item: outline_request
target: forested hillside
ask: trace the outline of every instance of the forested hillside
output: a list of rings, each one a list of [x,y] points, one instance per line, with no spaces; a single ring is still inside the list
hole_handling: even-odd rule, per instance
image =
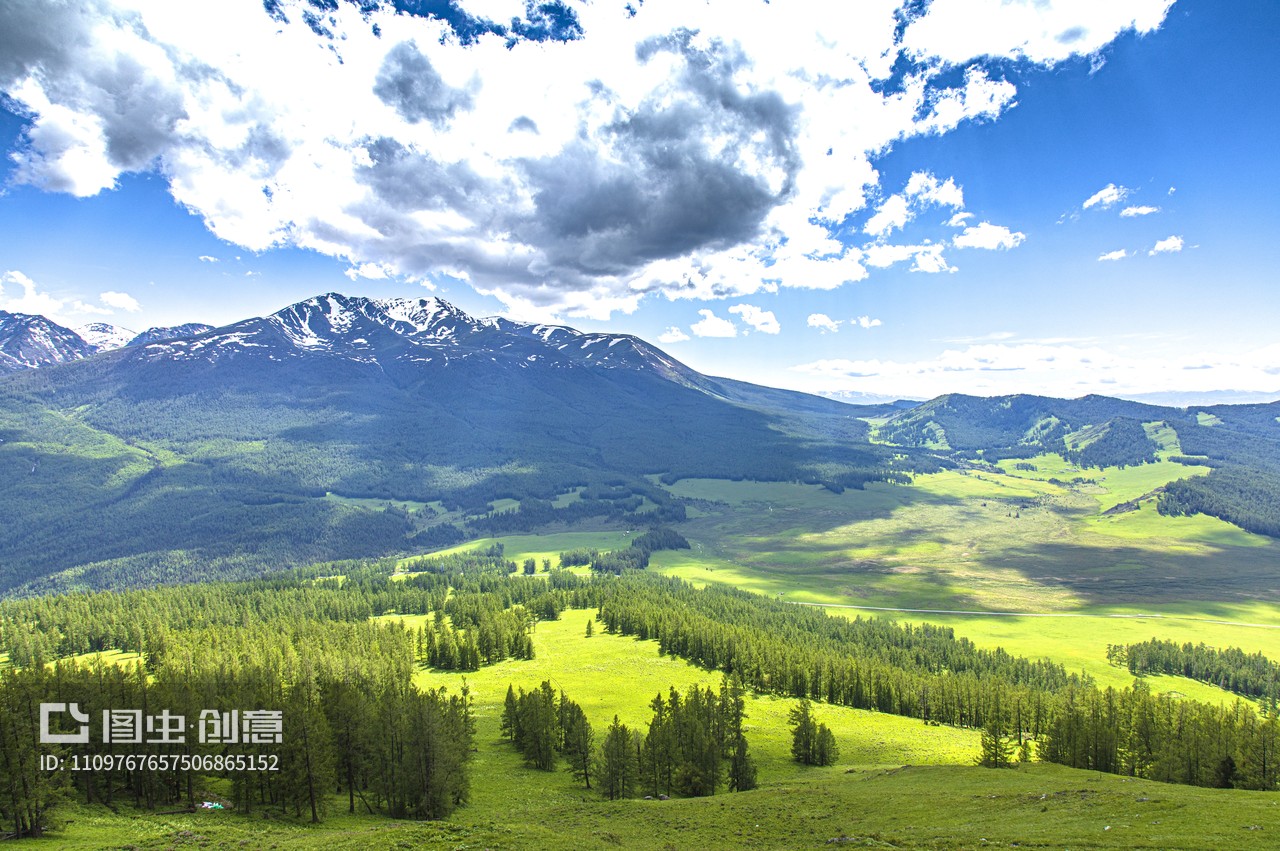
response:
[[[669,481],[692,476],[822,482],[835,489],[904,478],[913,461],[869,444],[857,409],[827,400],[708,379],[633,337],[588,335],[566,328],[474,319],[435,299],[381,303],[330,295],[292,306],[278,314],[190,337],[111,351],[74,364],[17,372],[0,381],[0,483],[8,497],[0,508],[0,592],[65,587],[112,587],[255,573],[316,560],[420,551],[487,530],[605,517],[620,521],[645,499],[662,507],[671,502],[645,477],[659,473]],[[516,516],[491,514],[499,500],[520,501]],[[586,495],[572,506],[547,504],[574,490]]]
[[[1067,400],[1025,395],[988,398],[949,394],[888,418],[877,430],[881,439],[911,447],[928,448],[943,456],[984,462],[1054,453],[1084,469],[1138,465],[1155,461],[1160,449],[1147,427],[1170,429],[1181,449],[1172,459],[1215,468],[1209,476],[1190,477],[1169,484],[1160,495],[1159,512],[1173,516],[1204,514],[1223,519],[1246,530],[1275,537],[1280,536],[1280,403],[1183,409],[1163,407],[1098,396]]]
[[[392,562],[328,564],[249,582],[45,597],[0,603],[0,629],[9,658],[20,667],[1,671],[0,812],[23,833],[39,833],[69,783],[88,802],[128,799],[152,810],[187,802],[214,777],[229,780],[230,800],[241,813],[272,809],[319,821],[336,803],[326,789],[340,789],[340,800],[397,818],[438,818],[467,800],[472,725],[467,695],[417,690],[410,683],[422,666],[468,670],[532,656],[528,635],[539,620],[555,620],[567,608],[596,610],[606,632],[657,641],[660,650],[728,677],[719,695],[692,690],[655,704],[649,742],[617,722],[599,737],[575,720],[574,700],[550,688],[509,696],[505,731],[535,769],[551,765],[557,752],[606,798],[639,793],[646,788],[696,796],[755,785],[738,698],[746,690],[914,717],[931,724],[978,728],[1000,747],[1066,765],[1195,785],[1274,789],[1280,776],[1273,755],[1280,739],[1276,718],[1246,704],[1212,705],[1153,693],[1141,682],[1127,689],[1103,689],[1055,664],[978,648],[946,628],[901,626],[882,620],[846,619],[713,585],[703,589],[638,570],[584,577],[558,569],[528,577],[496,549],[419,560],[400,574]],[[39,772],[35,762],[34,705],[54,690],[92,713],[140,704],[194,718],[203,711],[280,713],[272,749],[226,740],[132,745],[156,760],[111,762],[102,772]],[[135,664],[48,661],[107,647],[139,653]],[[58,748],[62,758],[101,761],[117,750],[95,742]],[[704,749],[660,749],[663,725],[703,738]],[[247,758],[265,753],[279,762],[274,768]],[[405,628],[402,618],[420,618],[421,627]]]

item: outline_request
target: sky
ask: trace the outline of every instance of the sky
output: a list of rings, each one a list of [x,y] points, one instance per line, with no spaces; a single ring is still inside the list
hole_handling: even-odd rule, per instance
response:
[[[71,327],[102,321],[135,330],[194,321],[220,326],[331,290],[376,297],[439,296],[470,312],[644,337],[701,372],[862,401],[949,393],[1149,396],[1192,402],[1218,391],[1280,399],[1280,299],[1273,294],[1280,251],[1280,171],[1274,145],[1280,108],[1280,4],[1267,0],[870,0],[855,3],[655,0],[221,0],[216,6],[176,0],[28,0],[0,5],[0,310],[43,314]]]

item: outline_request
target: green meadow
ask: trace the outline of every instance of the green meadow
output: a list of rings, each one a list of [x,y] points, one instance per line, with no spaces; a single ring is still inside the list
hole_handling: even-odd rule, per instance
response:
[[[833,615],[886,617],[947,625],[978,644],[1032,657],[1047,657],[1118,688],[1133,681],[1126,670],[1107,664],[1106,646],[1157,638],[1240,648],[1280,659],[1280,545],[1209,516],[1163,517],[1156,512],[1154,491],[1178,475],[1201,475],[1208,470],[1169,462],[1082,472],[1056,455],[1024,460],[1035,470],[1018,469],[1016,461],[1001,461],[1001,471],[950,471],[918,477],[911,487],[876,484],[838,494],[815,485],[696,479],[680,481],[668,489],[690,502],[690,519],[680,526],[692,549],[654,553],[649,569],[702,585],[713,581],[797,603],[825,605]],[[559,552],[588,546],[605,550],[629,546],[631,530],[507,536],[473,541],[445,552],[483,548],[500,541],[508,559],[557,562]],[[1152,687],[1204,700],[1234,700],[1226,691],[1181,678],[1151,677]],[[1111,511],[1126,502],[1138,506],[1132,511]]]
[[[656,642],[602,634],[584,637],[589,611],[577,610],[537,626],[534,661],[502,663],[467,675],[421,670],[418,685],[459,690],[465,681],[475,700],[477,730],[471,801],[442,822],[398,822],[345,811],[345,798],[333,797],[331,815],[319,826],[274,813],[248,820],[226,811],[142,815],[123,803],[114,810],[71,802],[61,809],[62,827],[44,840],[24,841],[19,847],[71,849],[271,848],[276,849],[473,849],[741,848],[780,849],[836,846],[915,849],[1002,847],[1199,849],[1208,848],[1273,849],[1279,803],[1274,794],[1177,786],[1034,763],[1006,771],[973,767],[978,747],[976,731],[929,726],[899,717],[817,705],[818,717],[834,729],[842,753],[836,766],[806,769],[789,760],[785,698],[751,697],[748,706],[748,736],[760,769],[760,789],[699,799],[608,802],[585,790],[565,771],[542,772],[526,767],[514,748],[499,738],[498,719],[508,682],[530,689],[546,678],[582,705],[598,730],[614,716],[643,729],[652,695],[673,685],[717,684],[716,675],[659,654]]]
[[[1175,477],[1208,471],[1166,462],[1083,473],[1056,455],[1026,460],[1035,470],[1018,469],[1015,461],[1000,462],[1004,472],[948,472],[918,477],[912,488],[876,484],[837,495],[816,486],[702,480],[679,482],[671,490],[698,503],[704,513],[685,525],[693,550],[655,553],[652,568],[700,584],[720,582],[799,603],[828,605],[832,614],[886,617],[947,625],[978,644],[1032,657],[1047,657],[1093,676],[1100,684],[1122,687],[1133,681],[1127,671],[1106,663],[1106,647],[1154,638],[1240,648],[1280,659],[1280,546],[1209,516],[1163,517],[1156,512],[1154,491]],[[1150,677],[1152,688],[1202,700],[1231,701],[1235,696],[1208,685],[1176,677]],[[1138,506],[1131,511],[1110,511],[1125,502]],[[1078,476],[1092,481],[1060,485]]]

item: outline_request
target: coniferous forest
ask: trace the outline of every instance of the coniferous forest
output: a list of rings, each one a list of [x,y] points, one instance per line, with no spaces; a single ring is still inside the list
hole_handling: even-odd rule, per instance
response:
[[[495,548],[413,561],[398,569],[393,561],[333,563],[252,581],[33,598],[0,602],[0,634],[15,666],[0,673],[0,813],[18,835],[37,835],[67,795],[88,803],[126,801],[155,811],[192,806],[197,777],[224,775],[232,782],[231,804],[243,814],[265,809],[321,821],[337,799],[348,808],[400,818],[437,818],[466,803],[474,721],[467,692],[422,691],[410,684],[416,669],[465,670],[532,656],[531,629],[570,608],[596,610],[605,632],[656,641],[661,651],[723,675],[722,689],[672,689],[655,697],[647,729],[590,723],[580,705],[550,684],[507,692],[501,728],[532,769],[568,769],[586,787],[608,798],[647,795],[699,796],[753,788],[760,780],[748,745],[743,698],[747,690],[802,699],[792,718],[795,759],[819,766],[835,761],[840,745],[808,712],[812,701],[982,730],[997,755],[1019,750],[1062,765],[1194,785],[1276,789],[1280,722],[1249,704],[1214,705],[1152,693],[1141,680],[1128,689],[1102,688],[1054,663],[979,648],[946,628],[839,617],[715,585],[701,588],[636,569],[582,576],[560,569],[529,577]],[[1135,672],[1182,664],[1192,677],[1227,677],[1241,693],[1256,693],[1272,666],[1266,660],[1155,643],[1123,650]],[[95,735],[87,744],[55,746],[60,757],[105,766],[101,772],[46,772],[37,763],[38,705],[53,696],[86,712]],[[182,744],[133,737],[126,717],[120,739],[100,741],[96,719],[135,706],[147,717],[166,711],[188,720]],[[280,722],[252,743],[226,738],[230,712],[257,713]],[[123,666],[60,658],[108,648],[135,651],[139,661]],[[403,626],[399,615],[427,615],[416,630]],[[266,752],[273,764],[241,768]],[[111,760],[143,752],[155,760]],[[679,544],[659,534],[649,543]]]

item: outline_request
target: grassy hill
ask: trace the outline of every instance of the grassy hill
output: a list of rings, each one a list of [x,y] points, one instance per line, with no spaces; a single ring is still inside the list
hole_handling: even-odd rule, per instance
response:
[[[507,682],[532,686],[545,677],[577,698],[598,725],[615,714],[639,723],[652,690],[714,680],[713,674],[658,654],[656,643],[601,634],[583,637],[589,612],[574,611],[537,627],[535,661],[502,663],[465,676],[477,698],[477,750],[471,802],[442,823],[406,823],[346,813],[342,806],[321,826],[281,818],[245,820],[229,812],[159,815],[76,805],[62,811],[69,823],[49,839],[20,845],[74,849],[105,848],[492,848],[796,848],[828,846],[947,849],[986,846],[1186,849],[1275,847],[1275,794],[1188,788],[1034,763],[1008,771],[976,768],[977,732],[925,726],[918,721],[836,707],[819,707],[822,720],[836,729],[842,758],[831,768],[802,768],[788,758],[785,719],[791,700],[753,696],[748,706],[749,736],[761,767],[761,787],[755,791],[700,799],[607,802],[587,793],[563,770],[551,773],[532,770],[498,734],[498,714]],[[459,686],[464,675],[422,672],[420,684]]]

